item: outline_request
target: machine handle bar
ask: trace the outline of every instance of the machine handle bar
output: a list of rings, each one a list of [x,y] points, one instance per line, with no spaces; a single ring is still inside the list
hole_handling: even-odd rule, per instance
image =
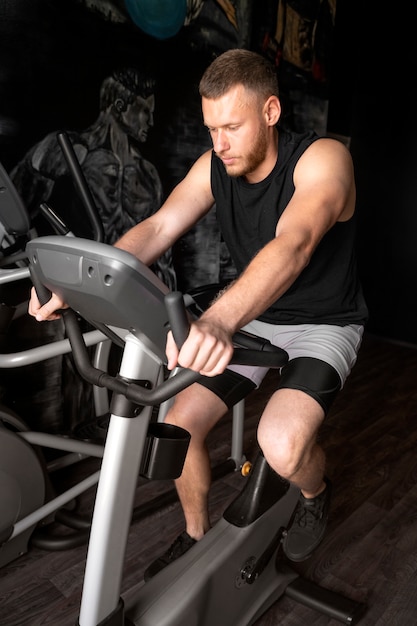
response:
[[[62,313],[68,338],[70,342],[75,363],[80,374],[87,382],[99,387],[104,387],[112,391],[123,395],[129,400],[144,406],[156,406],[168,400],[187,387],[201,378],[200,374],[189,369],[179,369],[178,373],[164,381],[157,387],[153,389],[147,389],[135,383],[116,377],[96,368],[91,364],[90,359],[75,312],[71,309],[64,309]],[[236,347],[230,363],[234,364],[253,365],[271,368],[280,368],[288,362],[288,354],[283,350],[260,339],[260,349]],[[166,296],[167,310],[174,338],[185,338],[188,332],[189,323],[182,296],[179,292],[175,292],[175,297],[171,293]],[[240,333],[236,333],[234,338],[238,346]],[[243,346],[247,335],[243,334]],[[254,344],[255,338],[251,338],[251,343]],[[174,309],[174,314],[171,310],[172,305]],[[269,349],[264,349],[267,344]]]

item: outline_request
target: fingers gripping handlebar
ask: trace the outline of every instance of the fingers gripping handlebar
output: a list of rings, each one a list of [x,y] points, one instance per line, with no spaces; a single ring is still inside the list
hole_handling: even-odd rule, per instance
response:
[[[40,281],[35,271],[34,270],[32,264],[29,267],[30,276],[31,280],[36,292],[39,301],[42,306],[48,302],[52,295],[51,291]]]
[[[189,369],[180,369],[176,375],[164,381],[157,387],[153,389],[146,389],[136,384],[113,376],[91,365],[89,355],[81,333],[76,315],[71,309],[67,309],[62,312],[68,337],[72,348],[74,360],[81,376],[90,383],[124,395],[128,399],[140,405],[154,406],[166,401],[199,379],[201,375]],[[272,368],[279,368],[286,364],[288,357],[286,352],[264,340],[256,337],[238,332],[234,337],[235,344],[243,346],[250,344],[250,347],[236,348],[230,363],[262,366]],[[187,336],[189,327],[189,323],[181,292],[170,292],[164,297],[171,328],[177,345],[181,345]]]
[[[167,311],[171,330],[176,344],[180,349],[188,336],[190,325],[187,314],[186,307],[185,307],[182,293],[178,291],[172,291],[165,295],[165,304]]]

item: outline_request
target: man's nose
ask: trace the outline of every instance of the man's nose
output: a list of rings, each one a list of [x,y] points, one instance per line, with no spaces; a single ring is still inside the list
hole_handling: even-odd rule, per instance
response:
[[[214,148],[215,152],[220,153],[225,150],[229,147],[229,143],[225,132],[221,130],[218,130],[215,137]]]

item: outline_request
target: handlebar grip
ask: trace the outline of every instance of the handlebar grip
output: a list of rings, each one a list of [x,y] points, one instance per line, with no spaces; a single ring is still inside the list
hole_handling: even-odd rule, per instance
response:
[[[40,303],[43,306],[48,302],[52,295],[48,288],[39,281],[37,275],[30,264],[29,269],[31,280],[35,288],[36,293]]]
[[[176,345],[180,349],[188,336],[190,325],[182,293],[178,291],[172,291],[165,295],[165,303],[171,328]]]

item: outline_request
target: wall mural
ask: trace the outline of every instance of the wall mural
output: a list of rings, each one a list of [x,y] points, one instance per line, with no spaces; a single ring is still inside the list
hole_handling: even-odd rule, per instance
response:
[[[99,102],[100,112],[95,122],[86,129],[79,132],[65,130],[76,154],[103,225],[105,242],[111,244],[134,225],[154,213],[161,206],[163,195],[162,184],[155,166],[142,156],[140,149],[141,144],[145,143],[153,123],[155,103],[155,80],[134,68],[124,68],[105,78],[101,86]],[[56,212],[75,235],[83,237],[92,236],[83,207],[73,189],[64,155],[58,142],[56,132],[52,132],[32,147],[9,174],[24,201],[35,223],[39,215],[39,205],[45,202],[56,208]],[[176,289],[176,281],[170,252],[157,261],[152,270],[172,289]]]
[[[198,83],[205,68],[218,53],[233,47],[247,47],[267,55],[277,67],[284,109],[283,123],[300,130],[313,127],[325,133],[329,64],[336,0],[117,0],[15,0],[0,7],[0,161],[9,172],[39,232],[47,228],[39,212],[39,203],[48,202],[76,234],[85,235],[86,222],[82,207],[70,187],[66,167],[56,140],[56,133],[65,130],[71,139],[104,225],[106,241],[112,243],[133,224],[158,209],[163,200],[196,159],[211,143],[202,122]],[[232,279],[235,271],[218,230],[214,209],[175,245],[171,252],[156,263],[154,269],[168,285],[186,291],[202,285]],[[53,384],[58,404],[64,394],[63,421],[73,427],[77,405],[87,406],[73,391],[69,402],[64,401],[67,389],[75,384],[70,364],[53,363]],[[33,342],[44,332],[37,324],[28,334]],[[42,389],[42,397],[48,396],[48,409],[55,411],[50,390]],[[51,378],[37,367],[37,377]],[[35,420],[34,403],[32,398],[30,412]],[[57,381],[56,370],[62,367],[62,375]],[[20,339],[27,334],[19,330]]]

